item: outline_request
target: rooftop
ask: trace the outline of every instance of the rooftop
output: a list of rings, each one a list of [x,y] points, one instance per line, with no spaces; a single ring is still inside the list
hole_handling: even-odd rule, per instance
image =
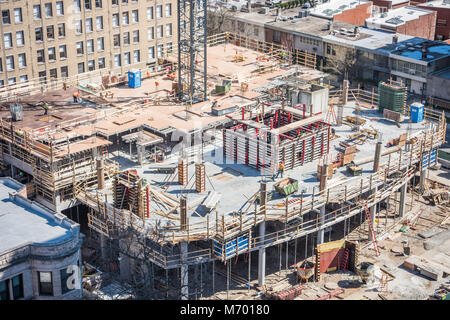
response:
[[[421,7],[436,8],[445,8],[450,9],[450,1],[448,0],[435,0],[429,2],[417,4]]]
[[[387,12],[379,14],[377,16],[366,19],[366,26],[370,28],[389,27],[396,27],[404,24],[408,21],[417,20],[420,16],[427,15],[434,12],[416,7],[410,6],[405,6],[399,8],[393,9]]]
[[[343,12],[350,9],[353,9],[361,5],[369,3],[371,1],[362,0],[356,1],[358,0],[329,0],[331,1],[318,5],[311,9],[310,13],[315,16],[330,19],[334,16]]]
[[[73,234],[72,226],[73,222],[68,223],[66,219],[60,222],[55,218],[51,212],[44,209],[33,202],[31,202],[20,196],[10,198],[10,193],[16,193],[25,187],[11,178],[0,178],[0,200],[2,203],[0,215],[0,253],[29,244],[51,245],[59,243],[71,238]]]
[[[415,37],[409,39],[405,41],[400,41],[395,44],[390,44],[385,46],[381,50],[393,55],[395,55],[407,58],[414,60],[418,60],[428,62],[436,60],[450,56],[450,45],[443,42],[429,40],[421,38]],[[426,49],[426,56],[422,56],[422,49]]]

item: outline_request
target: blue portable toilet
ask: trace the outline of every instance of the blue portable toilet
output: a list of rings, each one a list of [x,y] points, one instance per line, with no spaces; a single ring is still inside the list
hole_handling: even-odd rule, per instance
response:
[[[133,69],[128,72],[128,86],[131,88],[137,88],[141,86],[141,71],[137,69]]]
[[[410,111],[410,117],[412,122],[414,123],[418,123],[422,121],[423,121],[424,109],[424,105],[420,103],[416,102],[416,103],[411,104]]]

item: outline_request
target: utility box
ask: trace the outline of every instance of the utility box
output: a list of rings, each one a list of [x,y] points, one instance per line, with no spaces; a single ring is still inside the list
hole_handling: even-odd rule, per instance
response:
[[[410,109],[410,117],[412,122],[414,123],[418,123],[423,121],[424,109],[424,105],[416,102],[416,103],[411,104]]]
[[[13,104],[11,105],[10,106],[10,111],[12,119],[13,122],[20,121],[24,120],[23,119],[23,109],[22,105],[18,104]]]
[[[128,84],[129,88],[136,88],[141,87],[141,72],[142,71],[135,69],[128,71]]]

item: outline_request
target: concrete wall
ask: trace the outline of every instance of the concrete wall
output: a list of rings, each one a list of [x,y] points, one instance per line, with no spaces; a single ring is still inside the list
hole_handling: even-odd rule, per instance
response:
[[[427,87],[426,94],[429,96],[434,97],[439,99],[450,100],[450,78],[438,77],[439,76],[430,75],[427,80]]]
[[[363,26],[365,25],[365,21],[366,19],[371,17],[372,9],[372,4],[371,2],[359,5],[352,9],[346,10],[339,14],[335,15],[334,16],[334,20],[337,21],[341,21],[345,22],[359,25]]]

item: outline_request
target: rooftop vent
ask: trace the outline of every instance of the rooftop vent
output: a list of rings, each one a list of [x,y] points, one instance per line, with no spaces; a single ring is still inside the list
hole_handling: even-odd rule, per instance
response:
[[[386,24],[387,23],[395,25],[398,25],[404,23],[404,21],[398,17],[396,17],[386,20]]]

